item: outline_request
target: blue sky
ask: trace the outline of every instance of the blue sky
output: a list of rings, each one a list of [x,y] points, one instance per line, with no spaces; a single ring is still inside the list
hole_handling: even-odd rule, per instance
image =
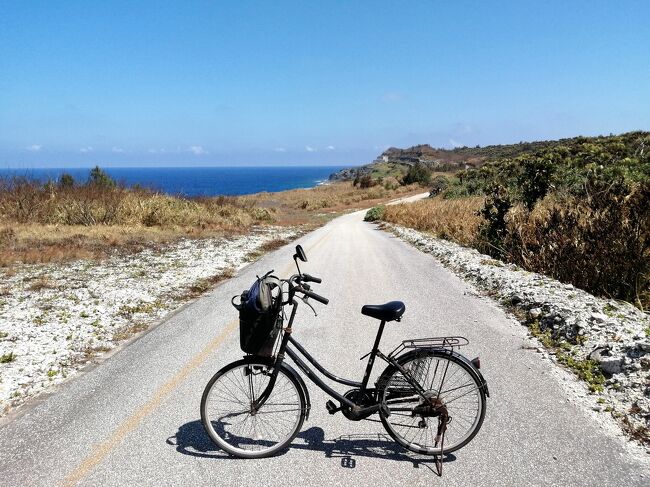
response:
[[[387,146],[410,146],[421,142],[446,147],[614,133],[650,127],[650,1],[543,1],[275,2],[0,1],[0,167],[123,165],[362,164],[370,161]]]

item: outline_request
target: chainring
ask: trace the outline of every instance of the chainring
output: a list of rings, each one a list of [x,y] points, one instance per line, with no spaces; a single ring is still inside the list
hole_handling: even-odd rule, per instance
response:
[[[353,402],[358,406],[363,407],[374,405],[376,402],[371,395],[367,392],[363,392],[359,389],[353,389],[346,392],[343,397],[345,397]],[[343,407],[341,410],[343,414],[346,418],[350,420],[357,421],[366,418],[362,417],[354,417],[351,412],[349,408]],[[367,416],[369,416],[373,413],[371,413]]]

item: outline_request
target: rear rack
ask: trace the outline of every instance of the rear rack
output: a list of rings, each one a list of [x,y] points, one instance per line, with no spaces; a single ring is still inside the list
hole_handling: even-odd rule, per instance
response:
[[[387,357],[393,357],[407,349],[428,348],[439,348],[451,350],[470,344],[466,338],[458,336],[452,336],[448,337],[439,337],[425,338],[405,340],[392,351]]]

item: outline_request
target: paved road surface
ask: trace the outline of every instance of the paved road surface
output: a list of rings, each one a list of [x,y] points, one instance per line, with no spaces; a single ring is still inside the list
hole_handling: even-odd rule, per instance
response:
[[[339,485],[352,486],[497,485],[551,485],[594,486],[649,485],[648,466],[627,455],[619,441],[606,436],[582,409],[569,402],[548,365],[534,352],[522,348],[523,328],[509,321],[498,307],[472,294],[470,287],[448,272],[427,255],[362,221],[362,211],[339,218],[300,239],[310,259],[304,270],[324,279],[316,291],[330,298],[329,307],[316,304],[321,314],[315,319],[303,306],[293,335],[337,375],[361,377],[364,364],[358,358],[370,349],[378,323],[358,313],[362,305],[402,298],[408,307],[403,322],[387,325],[382,348],[387,352],[403,338],[455,334],[465,335],[472,343],[464,352],[471,357],[479,354],[491,391],[485,423],[477,438],[445,463],[443,478],[435,477],[430,459],[405,452],[387,440],[379,422],[348,422],[339,414],[331,417],[324,408],[326,396],[312,385],[312,414],[290,450],[275,458],[245,461],[229,458],[211,444],[200,426],[199,403],[204,385],[221,366],[240,357],[235,311],[230,304],[230,297],[248,287],[256,275],[273,268],[287,276],[292,272],[292,245],[269,254],[205,297],[188,306],[96,368],[64,385],[59,391],[0,429],[0,486],[100,485],[104,486],[217,485],[234,486]]]

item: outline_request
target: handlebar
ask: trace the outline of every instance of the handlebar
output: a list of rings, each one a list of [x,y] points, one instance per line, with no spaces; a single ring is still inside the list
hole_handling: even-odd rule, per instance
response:
[[[302,292],[305,296],[309,297],[326,305],[330,302],[329,301],[328,299],[317,294],[307,290],[303,288],[298,288],[297,291]]]
[[[302,274],[302,276],[301,280],[304,282],[308,282],[321,283],[322,281],[322,279],[308,274]]]
[[[309,282],[321,283],[323,279],[307,274],[296,274],[285,281],[289,286],[289,299],[283,304],[289,304],[293,298],[295,292],[302,293],[305,297],[312,298],[321,303],[327,305],[330,300],[311,291],[311,287],[306,283]]]

